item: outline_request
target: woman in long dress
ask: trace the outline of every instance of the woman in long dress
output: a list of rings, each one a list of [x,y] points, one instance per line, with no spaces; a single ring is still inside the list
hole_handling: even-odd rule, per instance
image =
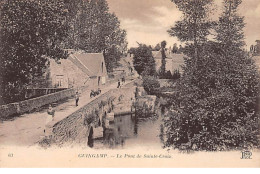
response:
[[[46,130],[48,127],[47,127],[50,122],[53,121],[55,111],[54,110],[52,107],[52,105],[49,105],[49,107],[47,113],[48,113],[47,116],[45,123],[45,127],[44,132],[45,134]]]

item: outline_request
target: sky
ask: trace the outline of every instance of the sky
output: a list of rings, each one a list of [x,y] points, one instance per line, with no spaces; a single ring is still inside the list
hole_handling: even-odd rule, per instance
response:
[[[110,11],[115,13],[119,19],[121,23],[121,27],[127,31],[128,48],[138,46],[137,42],[155,46],[158,42],[159,43],[164,40],[168,41],[167,42],[167,47],[171,46],[175,43],[180,44],[177,38],[169,36],[167,30],[172,26],[174,26],[175,22],[181,19],[182,14],[170,0],[107,0],[109,5]],[[250,45],[255,44],[255,40],[260,40],[260,0],[244,0],[240,6],[239,11],[240,15],[245,16],[246,26],[244,30],[245,34],[245,40],[248,48]],[[214,2],[217,8],[217,15],[221,8],[221,0],[215,0]]]

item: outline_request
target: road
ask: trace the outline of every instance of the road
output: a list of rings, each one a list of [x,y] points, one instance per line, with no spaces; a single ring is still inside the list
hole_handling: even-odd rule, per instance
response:
[[[21,115],[20,117],[16,117],[15,119],[7,121],[3,121],[0,125],[0,146],[18,145],[19,146],[32,146],[38,143],[40,139],[45,136],[44,135],[45,121],[47,117],[47,108],[44,108],[40,111]],[[80,94],[79,106],[77,108],[75,105],[75,98],[70,98],[54,107],[55,111],[55,116],[53,122],[57,122],[61,120],[77,110],[78,109],[87,104],[96,98],[89,98],[90,90],[88,90]],[[109,85],[105,87],[101,87],[102,92],[101,94],[106,92],[112,89],[117,87],[117,82]],[[131,81],[130,80],[125,82],[126,84]]]

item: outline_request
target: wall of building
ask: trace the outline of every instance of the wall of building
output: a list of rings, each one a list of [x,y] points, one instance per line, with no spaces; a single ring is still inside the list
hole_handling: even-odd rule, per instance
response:
[[[68,59],[61,59],[59,64],[54,60],[50,60],[50,69],[49,67],[50,76],[52,84],[52,87],[66,88],[77,87],[85,85],[84,83],[89,79],[88,75],[85,73],[80,69],[73,63]],[[62,86],[58,86],[57,76],[61,76],[62,74],[63,78],[63,81]]]
[[[179,70],[182,74],[182,70],[181,66],[184,65],[184,58],[183,60],[184,55],[182,54],[170,54],[171,58],[166,58],[166,71],[171,71],[172,74],[174,71],[175,70]],[[156,64],[156,71],[158,72],[161,66],[161,59],[156,58],[155,60]]]
[[[172,63],[172,59],[168,59],[167,57],[166,62],[166,66],[165,67],[166,71],[171,71],[169,72],[173,73]],[[159,69],[161,66],[161,60],[157,61],[159,60],[155,60],[159,63],[157,63],[157,68],[158,70],[156,71],[159,71]]]

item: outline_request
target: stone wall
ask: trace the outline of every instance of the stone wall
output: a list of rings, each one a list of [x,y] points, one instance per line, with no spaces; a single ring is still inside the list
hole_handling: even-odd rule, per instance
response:
[[[23,100],[30,99],[38,97],[45,95],[51,94],[57,92],[64,90],[66,89],[63,88],[34,88],[30,89],[26,89],[25,92],[26,90],[25,95],[25,99]]]
[[[113,89],[101,95],[97,98],[68,116],[64,119],[54,125],[53,126],[53,141],[57,144],[62,144],[68,142],[81,143],[86,142],[88,134],[89,128],[89,124],[87,120],[92,119],[90,118],[94,116],[92,124],[98,127],[98,121],[104,116],[105,112],[109,113],[112,106],[110,101],[112,101],[113,105],[117,105],[124,100],[131,100],[134,95],[135,87],[128,87],[130,88]]]
[[[168,79],[158,79],[159,83],[160,83],[160,87],[171,87],[173,85],[172,80]]]
[[[2,120],[10,118],[16,115],[19,115],[24,113],[29,112],[35,109],[51,103],[56,102],[60,100],[65,99],[74,95],[75,95],[76,89],[66,89],[68,90],[63,90],[58,92],[46,95],[31,99],[19,102],[7,104],[8,105],[1,105],[0,108],[0,120]],[[88,88],[86,87],[82,87],[78,89],[81,92],[85,91]]]

